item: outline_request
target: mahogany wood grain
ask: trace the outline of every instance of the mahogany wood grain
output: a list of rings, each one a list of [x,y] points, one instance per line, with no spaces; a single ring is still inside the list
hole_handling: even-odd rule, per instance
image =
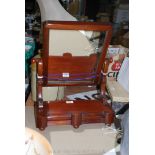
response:
[[[109,64],[109,62],[110,64],[109,59],[106,58],[103,64],[102,73],[103,78],[102,79],[100,87],[102,97],[103,96],[107,96],[105,95],[106,89],[106,75],[108,71]]]
[[[42,115],[38,114],[40,119],[44,120],[44,125],[45,123],[46,121],[49,124],[57,125],[56,124],[62,125],[67,124],[73,125],[73,127],[78,128],[81,124],[96,123],[104,123],[110,125],[114,120],[114,113],[109,105],[108,105],[96,100],[76,100],[72,101],[58,101],[48,102],[44,102],[45,107],[43,108],[47,110],[47,113],[44,114],[44,116],[42,111]],[[68,102],[73,102],[71,103],[66,103]],[[40,121],[37,123],[40,124]],[[39,125],[39,126],[43,126],[43,125]]]
[[[90,22],[70,21],[45,21],[43,24],[45,28],[50,29],[68,30],[83,30],[98,31],[111,31],[112,29],[112,25],[109,23]]]
[[[37,76],[36,80],[37,82],[37,87],[36,85],[37,89],[36,88],[37,92],[36,90],[37,95],[38,107],[41,108],[43,108],[44,104],[43,106],[43,100],[42,87],[44,82],[43,77],[43,62],[41,58],[36,60],[39,60],[36,62]]]
[[[103,80],[102,69],[104,72],[103,66],[108,46],[111,38],[112,30],[112,25],[108,24],[89,22],[85,22],[53,21],[46,21],[43,25],[43,41],[42,58],[34,60],[37,64],[37,88],[37,100],[35,104],[35,111],[36,127],[42,130],[44,130],[47,125],[57,125],[68,124],[73,125],[74,128],[78,128],[81,124],[96,123],[102,123],[111,124],[114,119],[114,113],[111,107],[107,105],[106,101],[102,99],[96,100],[85,100],[69,101],[65,100],[55,101],[51,101],[47,102],[43,101],[42,91],[42,87],[51,86],[76,86],[99,85],[102,93],[105,80]],[[75,30],[98,31],[105,31],[106,33],[100,58],[97,63],[97,55],[93,54],[89,56],[73,56],[67,51],[69,53],[64,53],[63,56],[49,56],[49,32],[51,29],[64,30]],[[64,77],[62,73],[68,73],[69,76]]]
[[[106,32],[105,38],[103,44],[103,48],[101,53],[102,53],[96,69],[97,72],[95,82],[99,84],[101,80],[101,76],[100,73],[102,68],[103,62],[104,62],[107,50],[111,38],[112,32],[112,28],[111,24],[103,23],[90,22],[86,22],[68,21],[45,21],[43,24],[43,53],[44,71],[44,76],[48,77],[48,66],[52,66],[48,64],[50,62],[48,58],[49,56],[49,33],[50,29],[67,30],[78,30],[95,31],[102,31]],[[66,85],[66,84],[67,83],[63,84]],[[48,79],[43,79],[46,80]],[[60,85],[62,85],[61,83]],[[47,81],[46,82],[47,84]]]

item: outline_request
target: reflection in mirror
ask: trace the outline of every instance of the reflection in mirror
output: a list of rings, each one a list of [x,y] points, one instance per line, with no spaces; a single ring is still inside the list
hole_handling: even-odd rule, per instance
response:
[[[105,37],[105,32],[98,31],[94,31],[72,30],[64,30],[50,29],[49,32],[49,56],[50,54],[49,62],[48,67],[49,65],[48,74],[48,79],[51,81],[62,81],[80,81],[84,80],[89,81],[94,81],[96,78],[96,74],[98,66],[100,62],[100,60],[103,48]]]
[[[93,53],[101,53],[104,41],[105,35],[105,33],[104,32],[96,31],[86,31],[68,30],[50,30],[49,35],[49,55],[56,56],[62,56],[64,52],[65,53],[71,53],[73,57],[74,56],[88,56]]]

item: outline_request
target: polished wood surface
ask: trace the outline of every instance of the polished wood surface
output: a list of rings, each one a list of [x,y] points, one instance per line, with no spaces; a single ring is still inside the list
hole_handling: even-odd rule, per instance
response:
[[[39,125],[40,128],[44,128],[48,125],[54,125],[58,124],[60,125],[69,124],[73,125],[74,128],[78,128],[81,124],[96,123],[104,123],[108,125],[110,125],[114,120],[114,114],[112,111],[110,106],[101,102],[102,101],[94,100],[76,100],[72,101],[68,100],[69,101],[65,100],[66,101],[54,101],[50,103],[51,102],[44,102],[44,109],[39,111],[39,114],[40,118],[44,123],[42,124],[41,122]]]
[[[98,31],[111,31],[112,29],[112,25],[109,23],[90,22],[70,21],[46,21],[43,23],[44,27],[44,28],[51,29],[67,30],[83,30]]]
[[[37,80],[36,84],[37,94],[37,100],[35,104],[35,111],[36,127],[41,130],[45,129],[47,125],[57,125],[68,124],[73,125],[74,128],[78,128],[81,124],[94,123],[105,123],[109,125],[113,122],[114,118],[114,113],[111,107],[101,98],[94,100],[73,100],[75,101],[67,100],[61,100],[51,101],[47,102],[43,101],[42,91],[42,87],[57,86],[84,86],[92,85],[97,87],[101,91],[101,97],[104,93],[105,80],[105,76],[103,73],[105,70],[106,63],[104,63],[107,50],[111,37],[112,31],[112,27],[108,24],[88,22],[66,22],[48,21],[44,22],[43,35],[43,41],[42,58],[33,60],[33,64],[35,61],[37,68]],[[105,31],[106,33],[101,54],[99,61],[96,54],[92,54],[89,56],[73,56],[68,52],[63,54],[63,56],[49,56],[49,33],[50,29],[67,30],[76,30],[99,31]],[[63,73],[68,74],[63,77]]]
[[[42,56],[44,64],[44,68],[43,69],[45,78],[46,77],[47,77],[49,73],[49,67],[51,64],[49,66],[49,61],[50,62],[48,58],[49,58],[49,33],[50,29],[63,30],[78,30],[95,31],[101,31],[106,33],[105,36],[105,38],[103,44],[102,42],[103,46],[101,54],[97,67],[95,68],[96,76],[95,83],[98,83],[101,79],[101,70],[103,66],[103,62],[104,63],[107,50],[108,47],[111,39],[112,33],[112,27],[111,25],[106,23],[107,24],[102,23],[90,22],[64,21],[47,21],[43,23],[43,49]],[[47,83],[47,79],[44,79],[46,82]],[[79,58],[79,61],[81,61],[81,58]],[[90,83],[86,83],[87,86]],[[81,66],[83,67],[79,69],[81,69],[85,66]],[[66,85],[66,81],[64,84]],[[74,59],[74,58],[75,57],[71,58]],[[67,40],[67,35],[66,38]],[[85,63],[87,62],[86,60]],[[61,83],[60,85],[62,85]],[[76,83],[75,84],[76,86]]]
[[[85,82],[89,83],[87,82],[93,83],[96,76],[95,69],[96,68],[94,68],[96,64],[97,58],[96,54],[93,54],[88,57],[89,56],[77,56],[71,57],[73,56],[69,53],[66,53],[62,56],[50,56],[48,59],[48,75],[47,79],[49,85],[51,81],[54,81],[53,85],[54,84],[61,85],[65,84],[63,85],[71,84],[71,83],[75,85],[78,83],[78,85],[82,84]],[[66,74],[64,73],[68,74],[68,77],[63,77],[63,74]],[[58,80],[58,84],[57,82]],[[86,83],[85,85],[87,85]]]

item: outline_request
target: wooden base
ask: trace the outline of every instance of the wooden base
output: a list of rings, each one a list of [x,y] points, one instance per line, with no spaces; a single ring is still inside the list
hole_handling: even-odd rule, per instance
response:
[[[40,130],[44,130],[48,125],[71,125],[75,128],[78,128],[81,124],[98,123],[104,123],[108,125],[110,125],[114,120],[114,113],[109,105],[103,103],[97,100],[75,100],[73,101],[55,101],[48,103],[50,102],[44,102],[44,107],[42,108],[38,108],[36,103],[35,105],[36,127],[40,129]]]

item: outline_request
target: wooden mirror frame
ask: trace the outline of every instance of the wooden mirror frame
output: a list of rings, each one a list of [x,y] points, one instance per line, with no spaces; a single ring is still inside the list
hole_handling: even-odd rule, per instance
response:
[[[114,119],[114,113],[111,107],[105,101],[101,100],[90,100],[72,101],[60,100],[52,101],[46,102],[48,101],[43,101],[42,91],[42,87],[57,86],[67,86],[96,85],[100,84],[101,90],[105,84],[101,79],[103,76],[102,72],[104,71],[103,67],[105,60],[105,58],[112,34],[112,25],[108,24],[89,22],[57,21],[47,21],[43,23],[43,41],[42,58],[36,59],[35,60],[37,68],[37,100],[35,104],[35,111],[36,125],[39,129],[44,130],[47,125],[56,125],[71,124],[74,128],[78,128],[81,124],[96,123],[105,123],[110,125]],[[48,75],[49,55],[49,33],[50,29],[63,30],[75,30],[98,31],[102,31],[106,32],[103,46],[102,51],[100,58],[100,62],[98,64],[96,71],[96,79],[93,81],[88,81],[85,83],[78,82],[66,83],[55,83],[49,84],[47,79]],[[66,57],[72,59],[77,58],[68,54],[62,56],[62,59]],[[80,60],[79,58],[76,60]],[[105,81],[105,74],[104,79]]]

